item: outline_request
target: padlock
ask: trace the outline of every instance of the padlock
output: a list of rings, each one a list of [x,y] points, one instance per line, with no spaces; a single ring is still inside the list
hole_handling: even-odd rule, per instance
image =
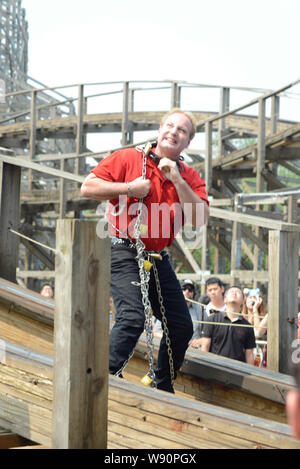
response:
[[[153,267],[153,264],[150,262],[146,260],[145,259],[143,266],[143,267],[146,272],[150,272],[152,267]]]
[[[141,383],[146,386],[150,386],[151,385],[153,381],[149,375],[150,374],[146,374],[141,380]]]
[[[148,225],[142,224],[140,224],[139,229],[141,236],[146,236],[148,232]]]

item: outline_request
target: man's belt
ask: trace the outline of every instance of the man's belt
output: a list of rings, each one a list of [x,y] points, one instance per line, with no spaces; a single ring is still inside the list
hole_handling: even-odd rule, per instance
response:
[[[136,247],[134,243],[135,242],[130,239],[126,238],[120,238],[115,236],[111,236],[111,245],[115,247],[117,246],[130,248],[131,249],[136,249]],[[166,250],[162,250],[158,252],[154,251],[145,251],[154,257],[155,255],[156,254],[161,256],[162,257],[163,257],[169,254],[167,252]]]

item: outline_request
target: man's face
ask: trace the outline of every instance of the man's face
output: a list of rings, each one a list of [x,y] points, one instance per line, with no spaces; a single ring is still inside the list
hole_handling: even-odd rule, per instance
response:
[[[244,301],[244,299],[242,291],[238,288],[232,287],[234,288],[230,288],[226,293],[225,298],[224,300],[225,304],[231,303],[235,303],[240,307],[243,305]]]
[[[53,291],[51,287],[52,286],[46,285],[42,288],[41,295],[47,297],[52,298],[53,296]]]
[[[186,299],[193,299],[194,294],[194,290],[192,286],[190,285],[186,286],[185,286],[183,290],[183,294]]]
[[[176,160],[182,151],[187,148],[190,142],[190,137],[192,129],[192,125],[189,119],[183,114],[179,113],[171,114],[159,128],[158,142],[156,152],[161,157],[166,157],[173,160]]]
[[[213,283],[215,284],[211,284],[207,285],[206,290],[207,295],[208,295],[213,303],[215,301],[218,302],[222,301],[223,297],[224,287],[220,287],[218,283]]]

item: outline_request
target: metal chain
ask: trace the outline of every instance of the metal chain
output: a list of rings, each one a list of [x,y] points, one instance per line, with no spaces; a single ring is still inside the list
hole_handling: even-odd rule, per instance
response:
[[[134,229],[134,235],[136,242],[137,257],[136,258],[138,262],[142,299],[145,315],[145,321],[144,328],[146,335],[146,339],[148,352],[149,370],[148,375],[151,380],[155,388],[156,386],[154,368],[154,350],[153,339],[152,316],[152,310],[149,298],[149,289],[150,271],[145,270],[144,266],[146,258],[145,253],[145,246],[141,238],[141,234],[140,229],[143,206],[143,198],[141,198],[138,205],[136,222]],[[151,148],[151,144],[147,144],[143,152],[143,163],[142,178],[146,180],[146,170],[147,156]],[[150,263],[150,257],[148,253],[147,259]]]
[[[160,285],[157,267],[155,261],[153,263],[153,270],[156,283],[157,292],[158,294],[158,298],[160,306],[160,310],[162,318],[161,323],[162,321],[162,326],[164,334],[165,334],[168,354],[169,360],[170,375],[171,381],[172,386],[173,386],[175,378],[174,367],[173,357],[172,353],[171,342],[169,336],[169,331],[167,325],[166,311],[163,303],[163,299]]]
[[[149,292],[150,270],[145,269],[145,261],[151,263],[154,273],[160,306],[160,310],[162,318],[163,329],[165,333],[169,359],[170,373],[172,386],[175,378],[173,358],[172,355],[171,342],[169,338],[169,333],[167,325],[166,313],[163,301],[158,274],[157,268],[154,260],[150,262],[151,255],[146,252],[145,245],[141,239],[141,230],[140,232],[142,213],[143,215],[143,198],[140,198],[138,204],[137,215],[134,230],[135,245],[137,253],[136,258],[138,262],[142,302],[144,307],[145,317],[144,330],[145,330],[148,353],[149,370],[147,374],[151,381],[153,386],[156,387],[156,384],[154,368],[154,351],[152,319],[152,310],[149,298]],[[143,153],[143,161],[142,178],[146,180],[147,160],[147,156],[152,147],[151,143],[149,142],[144,149],[137,149]],[[134,353],[134,349],[119,371],[114,375],[119,376],[127,365]],[[121,231],[115,227],[120,233]]]

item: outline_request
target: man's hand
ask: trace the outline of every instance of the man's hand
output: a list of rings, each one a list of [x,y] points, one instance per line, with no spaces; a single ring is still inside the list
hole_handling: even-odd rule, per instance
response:
[[[197,348],[201,347],[202,341],[202,339],[200,338],[196,339],[194,339],[189,346],[193,348]]]
[[[146,197],[149,193],[151,185],[151,184],[149,179],[143,179],[142,177],[138,177],[138,178],[130,182],[128,182],[130,189],[129,194],[127,194],[131,197],[135,197],[139,199]]]
[[[160,161],[158,167],[161,171],[163,176],[165,179],[169,179],[175,184],[181,177],[178,167],[176,162],[164,157]]]

